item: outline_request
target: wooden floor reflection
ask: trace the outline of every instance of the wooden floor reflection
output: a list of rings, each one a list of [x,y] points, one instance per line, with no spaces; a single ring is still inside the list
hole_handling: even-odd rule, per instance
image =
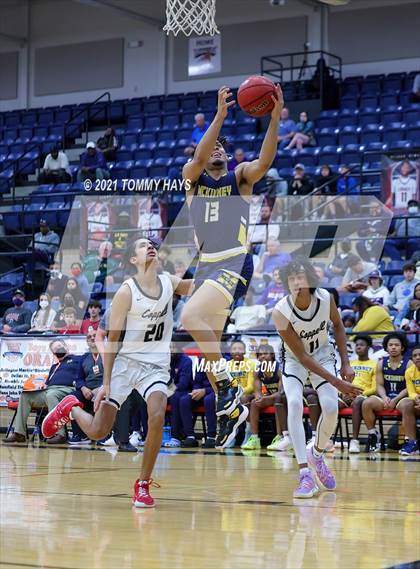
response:
[[[292,501],[292,491],[296,481],[293,459],[281,453],[270,456],[264,451],[244,455],[237,450],[222,455],[212,451],[167,451],[160,455],[155,477],[162,487],[152,492],[158,503],[156,510],[138,511],[132,509],[130,501],[132,484],[137,475],[141,456],[95,449],[48,448],[19,445],[8,447],[1,445],[0,450],[1,480],[1,550],[0,567],[79,569],[214,569],[269,569],[277,567],[289,569],[382,568],[419,559],[420,527],[419,505],[420,487],[420,458],[401,460],[396,453],[383,453],[374,461],[362,454],[358,456],[336,453],[331,463],[337,475],[338,488],[336,493],[323,493],[319,498],[308,501]]]

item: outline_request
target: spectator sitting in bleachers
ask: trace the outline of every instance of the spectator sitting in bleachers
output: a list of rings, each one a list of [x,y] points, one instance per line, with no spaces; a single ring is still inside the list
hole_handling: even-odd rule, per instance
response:
[[[405,373],[406,388],[408,397],[402,399],[398,406],[402,416],[403,429],[405,434],[405,441],[400,453],[402,455],[412,455],[419,454],[419,447],[417,437],[416,421],[420,418],[420,345],[417,345],[413,348],[411,357],[414,365],[408,367]]]
[[[42,293],[39,298],[37,310],[33,314],[31,320],[31,327],[29,331],[31,333],[44,333],[52,331],[52,326],[56,316],[56,312],[51,306],[50,296],[46,293]]]
[[[254,272],[254,278],[263,278],[264,275],[272,276],[273,272],[276,268],[281,268],[286,265],[291,261],[291,257],[289,253],[282,252],[280,243],[278,239],[274,239],[270,237],[267,241],[266,250],[260,259],[260,261]]]
[[[160,236],[160,231],[159,231],[162,227],[162,220],[160,214],[156,213],[152,208],[152,201],[153,200],[149,199],[144,202],[140,202],[139,207],[139,212],[137,225],[138,229],[142,232],[142,236],[145,237],[158,239]]]
[[[68,277],[61,272],[60,267],[58,262],[50,263],[49,270],[49,278],[47,287],[46,291],[50,296],[52,304],[61,298],[66,288]]]
[[[272,313],[273,310],[278,301],[286,295],[286,292],[282,284],[280,273],[280,267],[273,270],[272,276],[272,280],[268,284],[262,293],[256,301],[257,304],[264,305],[266,309],[266,313],[267,321],[270,322]]]
[[[276,168],[270,168],[267,172],[265,176],[266,188],[265,186],[264,195],[267,197],[274,198],[283,196],[287,196],[288,192],[288,184],[285,179],[281,178]]]
[[[185,262],[181,259],[175,259],[174,263],[174,267],[175,271],[174,272],[175,276],[177,276],[182,279],[192,279],[193,277],[192,273],[187,268]]]
[[[17,288],[14,293],[12,299],[13,307],[8,308],[4,313],[3,317],[0,321],[0,334],[20,334],[28,332],[31,326],[31,322],[32,314],[30,310],[22,306],[25,301],[25,295],[23,291]]]
[[[166,245],[162,245],[159,249],[158,253],[158,257],[163,271],[164,271],[172,275],[175,273],[175,268],[173,262],[169,258],[172,252],[170,247]]]
[[[96,331],[99,326],[100,320],[101,303],[96,300],[90,300],[87,306],[87,310],[90,318],[84,318],[79,329],[82,334],[88,334]]]
[[[63,335],[67,335],[80,334],[80,326],[77,319],[76,312],[75,308],[68,307],[70,308],[64,308],[63,313],[64,326],[56,330],[57,333]]]
[[[73,390],[73,384],[77,376],[80,362],[79,358],[70,354],[66,343],[62,340],[53,340],[49,345],[51,351],[54,355],[57,361],[51,366],[46,383],[46,388],[38,391],[23,391],[19,399],[19,403],[16,416],[16,420],[13,434],[3,441],[5,443],[25,442],[26,438],[27,420],[31,411],[31,406],[41,407],[46,406],[50,412],[65,396],[70,394]],[[66,433],[64,427],[52,438],[46,440],[47,444],[59,444],[66,442]]]
[[[420,73],[417,73],[414,79],[412,90],[410,94],[410,101],[413,103],[420,103]]]
[[[197,113],[194,118],[195,118],[195,122],[191,137],[191,141],[189,146],[185,148],[184,153],[188,156],[192,156],[194,153],[197,146],[204,134],[208,130],[209,124],[205,119],[205,115],[202,113]]]
[[[70,272],[72,276],[77,282],[80,290],[82,294],[85,298],[89,298],[91,290],[87,277],[83,274],[82,269],[82,264],[79,262],[75,262],[71,264]]]
[[[400,328],[408,332],[410,331],[420,333],[420,283],[418,283],[414,289],[412,298],[410,298],[396,316],[394,322],[395,326]]]
[[[328,219],[335,219],[348,216],[354,211],[357,211],[359,204],[354,198],[344,197],[359,194],[360,191],[358,182],[355,177],[351,175],[351,171],[349,167],[345,165],[340,165],[339,170],[340,176],[337,181],[337,194],[341,196],[328,203],[325,209],[325,214]]]
[[[262,204],[257,221],[255,225],[250,224],[248,231],[248,239],[253,244],[258,244],[265,243],[269,239],[276,239],[279,234],[279,225],[277,224],[271,223],[271,217],[272,211],[270,206],[267,202]]]
[[[274,371],[267,369],[261,367],[258,371],[254,371],[254,397],[250,403],[250,418],[248,426],[250,431],[250,435],[240,447],[244,450],[257,450],[261,448],[260,438],[258,432],[260,414],[262,409],[273,406],[275,408],[276,434],[272,442],[269,446],[273,449],[281,440],[283,435],[285,438],[288,434],[287,429],[287,420],[284,414],[282,416],[281,394],[283,390],[281,378],[280,363],[275,361],[275,357],[274,348],[269,344],[259,345],[257,354],[257,358],[261,364],[275,363],[275,367]]]
[[[358,256],[353,254],[349,254],[347,260],[348,267],[343,277],[342,283],[338,290],[341,292],[359,292],[367,289],[368,286],[367,281],[369,274],[377,269],[376,265],[370,262],[364,261]]]
[[[379,202],[374,198],[369,204],[369,218],[365,220],[363,224],[357,232],[359,239],[356,245],[357,252],[364,261],[375,262],[380,258],[382,252],[383,238],[386,234],[388,229],[388,220],[382,217],[382,208]]]
[[[65,327],[64,311],[69,308],[74,309],[76,313],[76,320],[79,324],[83,316],[84,310],[82,311],[77,305],[73,296],[70,292],[65,292],[60,300],[60,304],[52,327],[53,331]]]
[[[115,162],[116,158],[116,153],[118,146],[118,142],[113,128],[109,126],[105,131],[103,136],[98,139],[97,143],[97,147],[102,153],[104,157],[107,162]]]
[[[79,310],[84,311],[86,307],[86,297],[82,293],[79,286],[77,280],[72,277],[67,280],[65,289],[65,293],[71,294],[74,300],[74,307]]]
[[[319,287],[326,288],[328,287],[329,281],[327,277],[325,275],[325,271],[323,267],[319,265],[314,265],[314,269],[319,281]]]
[[[394,229],[390,234],[390,238],[387,238],[384,247],[383,255],[395,260],[400,260],[402,252],[406,252],[406,259],[410,259],[414,253],[420,249],[420,215],[419,202],[416,200],[409,200],[408,205],[407,213],[404,217],[408,219],[396,219]]]
[[[387,306],[390,294],[389,290],[383,283],[383,279],[380,270],[375,270],[370,273],[368,280],[368,287],[362,294],[369,299],[375,304]]]
[[[112,249],[112,243],[108,241],[104,241],[99,245],[97,254],[90,254],[85,258],[83,263],[84,273],[87,279],[90,284],[97,283],[101,283],[102,285],[111,284],[115,281],[113,275],[118,268],[118,263],[111,257]]]
[[[257,328],[264,325],[266,317],[266,311],[265,306],[254,304],[253,300],[253,296],[255,292],[253,288],[250,286],[245,296],[244,304],[234,309],[234,310],[230,316],[230,320],[234,322],[234,324],[229,324],[227,329],[228,333],[233,333],[239,331],[243,331]]]
[[[389,308],[400,310],[402,309],[408,298],[412,296],[415,287],[419,280],[415,278],[416,270],[416,266],[410,262],[403,265],[403,273],[404,279],[401,281],[395,284],[388,301]]]
[[[54,258],[59,248],[60,240],[59,235],[49,228],[48,222],[44,219],[40,219],[39,225],[40,231],[35,234],[29,245],[28,250],[33,252],[32,256],[28,264],[28,269],[29,277],[28,282],[31,282],[33,275],[34,269],[45,269],[54,262]]]
[[[234,171],[237,166],[246,160],[245,152],[242,148],[238,148],[234,151],[234,155],[233,157],[228,163],[228,171]]]
[[[382,306],[376,305],[369,299],[363,296],[359,296],[354,299],[352,305],[353,310],[358,316],[356,325],[353,328],[352,332],[359,334],[363,332],[369,333],[372,338],[380,338],[386,333],[394,330],[391,318],[387,309]],[[375,334],[375,332],[379,332],[379,334]]]
[[[295,165],[293,178],[289,179],[288,190],[288,195],[302,196],[310,193],[313,189],[313,183],[310,177],[305,174],[305,166],[299,163]]]
[[[372,346],[372,341],[369,336],[361,335],[357,335],[354,340],[357,359],[351,360],[350,364],[355,373],[355,377],[352,383],[357,386],[363,389],[363,393],[355,398],[345,394],[340,394],[339,403],[339,408],[352,407],[352,437],[349,448],[349,453],[360,453],[359,435],[362,418],[362,405],[364,400],[368,397],[376,393],[376,375],[377,361],[369,358],[369,350]]]
[[[346,165],[343,164],[339,166],[339,172],[340,176],[337,181],[337,194],[353,195],[359,193],[359,185],[357,180],[351,173],[351,169]]]
[[[164,447],[177,447],[181,446],[181,440],[185,439],[186,434],[184,430],[183,422],[181,417],[180,402],[183,397],[191,393],[193,380],[192,361],[190,357],[179,350],[175,343],[171,342],[171,349],[170,372],[172,382],[176,385],[176,389],[170,400],[171,410],[171,440],[164,443]],[[190,446],[199,446],[194,436],[194,440]],[[190,433],[193,437],[194,433]],[[187,420],[188,427],[190,426]]]
[[[351,314],[347,312],[348,313],[344,313],[342,319],[343,325],[347,334],[351,333],[356,322],[356,318]]]
[[[325,164],[320,167],[320,172],[319,176],[315,179],[315,187],[314,189],[323,195],[335,195],[337,192],[337,183],[336,176],[329,165]]]
[[[296,124],[294,120],[290,119],[289,109],[284,106],[281,112],[281,117],[279,122],[278,135],[278,146],[280,150],[286,147],[289,144],[291,137],[292,139],[296,132]]]
[[[107,168],[107,164],[104,156],[100,150],[97,150],[94,142],[88,142],[86,146],[86,152],[82,153],[80,157],[80,167],[77,176],[77,182],[83,182],[88,179],[92,181],[105,179],[109,179],[109,172]]]
[[[40,171],[38,180],[39,184],[54,184],[71,182],[72,178],[68,159],[64,151],[60,150],[56,147],[53,147],[45,159],[43,167]]]
[[[363,419],[368,430],[368,438],[366,446],[366,452],[374,452],[380,449],[380,434],[375,430],[376,414],[379,411],[399,409],[399,403],[407,394],[405,379],[405,372],[412,362],[407,354],[408,346],[408,342],[405,334],[394,332],[387,335],[383,340],[383,349],[390,354],[378,362],[376,373],[376,395],[371,396],[364,400],[362,406],[362,411]]]
[[[231,359],[228,360],[227,369],[231,375],[241,386],[243,390],[243,394],[240,401],[244,404],[248,403],[253,398],[254,388],[254,380],[255,360],[252,359],[245,356],[246,350],[246,344],[240,339],[236,339],[231,342],[229,349],[229,354]]]
[[[82,356],[80,360],[80,365],[75,383],[76,390],[72,393],[83,403],[84,410],[93,414],[93,399],[103,382],[103,365],[102,358],[98,351],[95,341],[95,331],[89,331],[86,338],[89,351]],[[68,439],[68,444],[86,444],[91,442],[79,426],[76,421],[72,421],[72,437]]]
[[[339,243],[339,248],[342,252],[338,252],[330,265],[328,266],[327,273],[330,277],[340,276],[344,276],[344,275],[348,268],[348,259],[351,253],[351,243],[346,240]]]
[[[132,224],[130,218],[130,213],[127,211],[120,211],[118,214],[114,229],[112,236],[112,244],[114,249],[117,254],[119,253],[122,257],[126,249],[131,234],[129,230],[132,229]]]
[[[308,119],[308,114],[304,111],[299,114],[299,121],[296,125],[296,131],[289,143],[285,148],[285,149],[289,150],[295,148],[300,150],[305,146],[316,146],[316,141],[314,127],[314,123]]]

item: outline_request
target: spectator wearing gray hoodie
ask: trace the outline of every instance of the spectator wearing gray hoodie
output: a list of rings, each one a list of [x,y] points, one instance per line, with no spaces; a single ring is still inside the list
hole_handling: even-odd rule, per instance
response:
[[[396,283],[390,295],[388,302],[388,307],[401,310],[411,296],[412,297],[414,289],[419,280],[415,278],[416,270],[416,266],[411,263],[406,263],[403,267],[403,274],[404,278],[401,282]]]

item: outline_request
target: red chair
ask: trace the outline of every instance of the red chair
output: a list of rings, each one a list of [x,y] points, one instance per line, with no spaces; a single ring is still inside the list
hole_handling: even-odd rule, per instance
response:
[[[205,420],[205,409],[203,405],[200,405],[200,406],[194,409],[193,410],[193,416],[194,420],[193,425],[195,425],[195,423],[198,417],[202,418],[201,419],[201,422],[203,434],[204,438],[207,438],[207,430]],[[166,411],[166,415],[170,415],[171,411],[171,405],[167,403]]]

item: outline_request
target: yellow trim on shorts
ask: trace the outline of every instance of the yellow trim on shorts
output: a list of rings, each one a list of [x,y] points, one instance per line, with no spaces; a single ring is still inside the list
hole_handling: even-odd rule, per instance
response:
[[[221,292],[229,302],[231,305],[234,299],[231,293],[230,293],[221,285],[214,280],[210,279],[206,279],[203,283],[207,283],[215,288]]]
[[[220,253],[201,253],[199,257],[199,262],[212,263],[231,258],[242,254],[246,254],[247,252],[246,248],[243,246],[238,247],[219,252]]]

